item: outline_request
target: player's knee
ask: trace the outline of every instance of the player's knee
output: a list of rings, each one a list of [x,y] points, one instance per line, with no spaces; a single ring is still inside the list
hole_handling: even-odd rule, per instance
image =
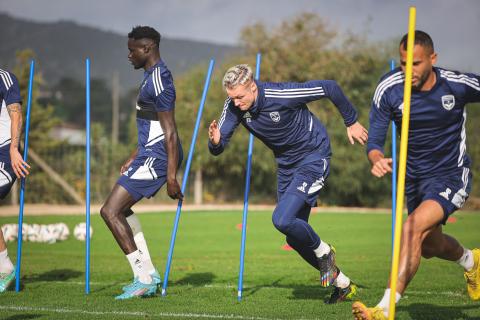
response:
[[[287,244],[291,247],[294,248],[297,246],[297,242],[290,237],[287,236],[286,239]]]
[[[114,217],[115,213],[110,206],[104,204],[100,210],[100,214],[104,220],[108,221],[112,219]]]
[[[284,234],[288,234],[288,232],[290,229],[292,222],[287,218],[284,215],[280,214],[276,211],[275,211],[272,217],[272,221],[276,229]]]

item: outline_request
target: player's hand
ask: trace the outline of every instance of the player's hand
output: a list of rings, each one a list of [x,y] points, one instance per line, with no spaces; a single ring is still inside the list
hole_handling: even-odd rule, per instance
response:
[[[371,170],[372,175],[373,175],[379,178],[383,177],[385,174],[393,172],[392,171],[392,166],[391,168],[392,162],[392,158],[382,158],[374,163]]]
[[[25,178],[29,173],[29,171],[30,165],[24,161],[18,150],[19,149],[10,149],[11,167],[12,165],[13,170],[17,177],[18,178]]]
[[[368,132],[359,122],[355,122],[354,124],[348,127],[347,128],[347,135],[349,140],[352,145],[354,144],[354,140],[358,140],[357,141],[364,146],[368,139]]]
[[[221,135],[216,120],[213,120],[210,125],[208,131],[209,139],[213,145],[217,145],[219,144]]]
[[[129,158],[122,166],[120,170],[120,174],[122,174],[126,171],[127,171],[134,159],[135,158]]]
[[[171,179],[173,180],[167,180],[167,192],[170,198],[175,199],[183,200],[184,197],[181,191],[181,189],[176,179]]]

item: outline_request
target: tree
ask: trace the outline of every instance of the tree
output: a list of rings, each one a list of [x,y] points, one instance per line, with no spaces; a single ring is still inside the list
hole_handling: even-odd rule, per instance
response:
[[[262,22],[246,27],[242,33],[242,45],[246,50],[217,67],[209,94],[200,132],[194,164],[194,168],[202,168],[207,185],[206,189],[207,200],[239,200],[243,198],[244,179],[248,140],[248,133],[242,128],[237,129],[226,151],[219,157],[210,156],[206,147],[208,123],[220,115],[226,95],[221,88],[221,78],[228,67],[235,64],[247,63],[254,67],[256,52],[262,52],[261,81],[304,81],[314,79],[334,79],[339,83],[350,100],[355,104],[360,115],[359,120],[367,127],[370,100],[379,77],[387,70],[388,65],[385,53],[386,48],[370,44],[362,36],[347,34],[341,35],[327,25],[322,18],[314,14],[306,13],[285,21],[275,28],[267,28]],[[390,197],[388,179],[374,180],[369,173],[370,168],[365,153],[365,148],[349,145],[343,120],[333,105],[325,99],[309,105],[309,109],[325,124],[330,135],[333,153],[331,165],[331,173],[325,189],[320,198],[321,203],[341,205],[367,205],[374,206],[386,203]],[[272,152],[256,139],[253,155],[251,197],[252,201],[274,202],[276,198],[276,167]],[[203,68],[189,72],[177,82],[178,101],[177,114],[181,124],[180,129],[191,127],[199,100],[205,72]]]

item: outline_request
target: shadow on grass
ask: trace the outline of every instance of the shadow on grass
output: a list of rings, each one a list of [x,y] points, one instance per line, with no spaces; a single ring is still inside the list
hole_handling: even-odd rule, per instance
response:
[[[419,303],[415,304],[411,304],[408,306],[399,306],[397,310],[408,313],[411,319],[436,320],[449,320],[456,319],[469,320],[480,319],[480,306],[442,306],[427,304],[422,304]],[[474,309],[479,312],[475,315],[468,315],[465,311]]]
[[[77,278],[84,274],[83,273],[83,272],[78,271],[69,269],[58,269],[54,270],[48,271],[47,272],[40,274],[33,274],[35,275],[27,276],[23,277],[23,278],[26,282],[49,281],[65,281],[73,278]]]
[[[310,285],[280,285],[279,283],[284,278],[280,278],[269,284],[264,284],[248,288],[244,288],[244,295],[249,296],[253,295],[261,289],[264,288],[270,288],[291,289],[292,291],[290,299],[295,300],[320,300],[324,301],[328,299],[334,290],[333,285],[327,288],[321,287],[319,283],[317,283]],[[356,284],[358,288],[364,289],[369,287]]]
[[[216,277],[213,273],[209,272],[204,272],[206,273],[196,273],[188,274],[184,277],[178,280],[173,283],[175,285],[183,285],[200,286],[204,286],[212,283],[213,281]]]
[[[13,315],[6,318],[2,318],[5,320],[23,320],[40,318],[41,317],[45,315],[37,314],[16,314],[18,315]]]

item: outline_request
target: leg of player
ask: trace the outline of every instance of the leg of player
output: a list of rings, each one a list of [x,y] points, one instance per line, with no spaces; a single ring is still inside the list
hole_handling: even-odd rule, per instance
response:
[[[422,243],[431,233],[436,231],[439,223],[443,220],[444,216],[443,209],[439,203],[433,200],[426,200],[421,203],[408,217],[403,226],[402,233],[396,297],[397,304],[410,281],[412,280],[418,269],[422,255]],[[390,296],[390,289],[386,289],[383,297],[376,307],[370,308],[359,302],[354,303],[352,307],[352,311],[356,319],[368,320],[375,319],[386,319],[388,315]]]
[[[140,222],[137,215],[129,208],[124,213],[127,221],[132,231],[135,243],[142,257],[145,267],[148,272],[152,277],[154,283],[158,285],[161,284],[161,279],[160,275],[157,270],[154,266],[150,256],[149,250],[142,229]]]
[[[436,229],[427,236],[423,242],[422,247],[422,256],[427,259],[434,257],[436,257],[444,260],[453,261],[460,265],[464,270],[464,276],[467,282],[467,292],[472,300],[480,300],[480,249],[475,249],[471,250],[460,245],[456,239],[442,232],[442,227],[440,224]]]
[[[320,270],[321,284],[325,287],[334,284],[338,287],[348,288],[351,284],[350,279],[340,272],[335,263],[335,252],[332,247],[320,239],[311,226],[307,223],[310,210],[310,208],[301,197],[287,192],[281,198],[272,216],[272,220],[276,228],[281,232],[287,236],[287,242],[310,264]],[[336,281],[339,275],[341,276],[336,283]]]
[[[1,293],[7,290],[10,284],[12,284],[15,277],[15,269],[9,257],[5,241],[3,235],[3,233],[0,229],[0,293]]]
[[[153,295],[156,291],[157,287],[153,282],[152,278],[145,267],[142,257],[135,243],[132,230],[128,223],[124,213],[127,210],[137,202],[122,186],[116,184],[100,211],[102,217],[106,223],[120,247],[125,254],[134,274],[135,279],[132,285],[122,294],[116,297],[116,299],[127,299],[139,296],[146,296]]]
[[[287,236],[286,241],[303,259],[313,267],[318,270],[320,270],[317,257],[312,249],[307,247],[296,241],[292,238]],[[297,218],[303,220],[308,223],[309,215],[310,215],[311,207],[305,204],[303,208],[297,216]]]
[[[342,272],[338,269],[338,275],[333,284],[335,288],[333,292],[330,297],[326,301],[326,303],[331,304],[350,299],[356,294],[357,289],[354,283]],[[310,248],[304,246],[293,239],[287,236],[286,239],[287,242],[305,261],[318,270],[320,270],[318,259],[314,251]],[[305,204],[303,208],[297,216],[297,218],[303,220],[308,223],[309,216],[311,211],[311,207],[309,205]]]

